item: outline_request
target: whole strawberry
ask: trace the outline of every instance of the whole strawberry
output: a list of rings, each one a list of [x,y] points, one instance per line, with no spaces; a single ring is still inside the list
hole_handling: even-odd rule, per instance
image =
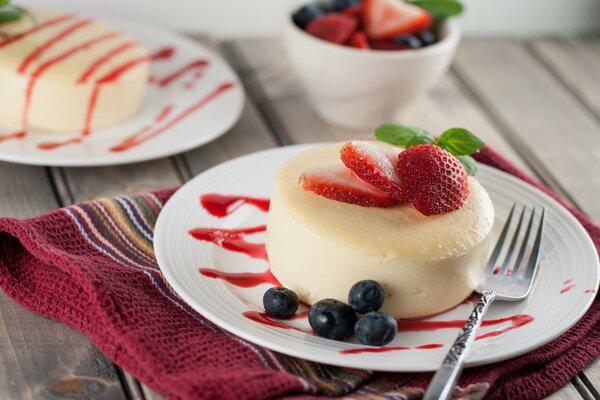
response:
[[[400,153],[398,157],[396,166],[398,175],[402,184],[404,197],[409,202],[419,211],[426,216],[436,215],[454,211],[462,207],[468,199],[469,193],[468,175],[460,161],[449,152],[434,144],[424,144],[412,147]]]

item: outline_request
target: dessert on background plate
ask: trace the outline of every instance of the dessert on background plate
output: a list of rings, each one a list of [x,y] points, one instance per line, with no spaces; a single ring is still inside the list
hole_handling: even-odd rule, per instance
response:
[[[0,24],[0,126],[25,133],[31,130],[56,133],[89,132],[93,129],[108,127],[128,119],[138,111],[142,103],[149,76],[148,53],[142,44],[123,32],[88,18],[71,14],[39,10],[30,10],[30,18],[22,18],[13,22]]]

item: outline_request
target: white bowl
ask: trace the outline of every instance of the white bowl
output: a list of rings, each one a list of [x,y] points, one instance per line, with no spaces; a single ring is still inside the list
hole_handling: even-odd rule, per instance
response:
[[[296,26],[290,17],[286,21],[284,29],[284,41],[290,60],[307,91],[317,112],[327,123],[344,128],[360,130],[370,130],[385,122],[389,122],[414,99],[432,87],[448,68],[455,53],[460,37],[460,28],[456,21],[447,21],[442,28],[442,39],[434,44],[420,49],[396,51],[362,50],[335,44],[313,37]]]

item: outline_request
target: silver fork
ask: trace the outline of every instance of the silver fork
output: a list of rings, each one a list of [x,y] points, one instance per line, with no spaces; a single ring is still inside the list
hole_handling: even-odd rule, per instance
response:
[[[429,400],[448,399],[457,380],[463,368],[464,362],[468,355],[485,314],[494,300],[515,301],[520,301],[526,298],[530,291],[536,274],[545,216],[545,208],[543,208],[539,220],[537,231],[534,237],[528,261],[522,269],[525,254],[529,243],[536,214],[536,208],[532,208],[523,239],[520,236],[527,209],[524,205],[499,271],[495,271],[496,263],[507,240],[508,233],[517,204],[513,204],[509,215],[487,264],[482,281],[475,290],[483,296],[474,308],[471,314],[432,380],[423,396],[423,400]],[[521,243],[515,261],[511,260],[519,242]],[[505,274],[512,261],[512,274]]]

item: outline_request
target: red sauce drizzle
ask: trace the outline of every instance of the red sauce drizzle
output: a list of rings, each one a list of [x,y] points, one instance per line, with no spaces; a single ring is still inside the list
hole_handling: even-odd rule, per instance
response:
[[[265,212],[269,210],[270,199],[249,197],[245,196],[229,195],[224,195],[213,193],[205,194],[200,197],[200,202],[204,209],[212,215],[221,218],[229,215],[245,204],[251,205]]]
[[[78,30],[88,25],[93,21],[89,20],[82,20],[72,25],[58,33],[54,36],[43,43],[25,58],[19,67],[18,72],[22,74],[26,71],[27,67],[34,61],[40,57],[57,43]]]
[[[283,323],[275,321],[266,315],[268,314],[255,311],[247,311],[243,313],[243,316],[253,321],[266,325],[283,329],[290,330],[294,330],[307,333],[308,331],[293,327]]]
[[[247,242],[244,237],[249,234],[266,231],[266,225],[242,229],[203,228],[196,228],[189,231],[189,234],[196,239],[213,243],[225,249],[246,254],[251,257],[260,259],[267,260],[267,253],[264,243],[255,243]]]
[[[346,355],[350,354],[371,353],[380,353],[393,351],[416,350],[423,350],[434,349],[443,347],[443,344],[427,344],[414,347],[400,346],[369,347],[340,350],[339,353]]]
[[[58,17],[46,20],[27,30],[15,35],[10,36],[4,40],[0,41],[0,48],[2,48],[17,41],[22,39],[43,29],[51,27],[65,21],[75,18],[75,15],[63,15]]]
[[[208,268],[200,268],[199,271],[202,275],[211,278],[215,278],[224,280],[229,283],[239,287],[244,287],[244,288],[257,286],[261,284],[271,284],[278,287],[282,287],[280,283],[270,271],[270,269],[257,273],[248,272],[240,273],[230,273]]]
[[[22,118],[22,123],[26,129],[28,126],[28,118],[31,100],[35,86],[38,80],[49,68],[58,63],[63,61],[72,56],[93,46],[120,35],[116,32],[112,32],[107,34],[88,40],[54,57],[38,66],[38,67],[30,76],[26,90],[25,101]]]
[[[570,284],[572,285],[569,285],[560,290],[561,295],[562,294],[565,293],[569,291],[577,285],[573,284]]]
[[[203,71],[209,64],[208,60],[202,59],[198,59],[200,60],[195,60],[185,65],[179,69],[164,77],[160,79],[154,78],[153,77],[152,82],[156,83],[160,87],[165,87],[169,85],[175,81],[179,78],[191,71],[196,71],[193,76],[197,79],[202,77],[201,71]]]
[[[128,150],[145,142],[159,135],[168,129],[177,124],[188,116],[201,108],[212,100],[233,87],[233,83],[229,82],[220,85],[212,92],[206,96],[190,106],[163,125],[152,132],[147,134],[142,137],[138,134],[125,139],[123,142],[109,149],[111,152],[119,152]]]
[[[20,131],[16,132],[9,134],[0,135],[0,143],[7,140],[14,139],[18,139],[23,138],[26,136],[26,132],[24,131]]]
[[[440,329],[457,328],[462,328],[466,321],[462,320],[436,321],[417,320],[398,320],[398,332],[419,331],[431,331]],[[507,322],[511,323],[510,327],[496,331],[490,332],[477,336],[476,340],[498,335],[530,323],[534,318],[525,314],[521,314],[504,318],[483,321],[482,327],[498,325]]]
[[[81,84],[86,83],[89,78],[103,65],[105,64],[113,58],[131,48],[138,46],[137,42],[131,41],[118,46],[107,53],[93,62],[83,74],[80,77],[77,81],[77,84]]]

